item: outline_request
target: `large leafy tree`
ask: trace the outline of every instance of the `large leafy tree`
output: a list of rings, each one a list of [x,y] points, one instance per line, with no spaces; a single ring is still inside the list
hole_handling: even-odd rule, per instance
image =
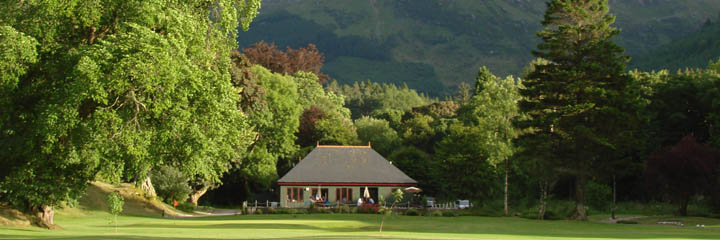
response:
[[[519,133],[513,123],[514,119],[518,116],[518,103],[520,99],[520,95],[518,89],[519,82],[512,76],[502,79],[495,77],[491,72],[484,67],[479,72],[476,80],[475,93],[469,105],[470,108],[466,118],[475,126],[485,133],[480,140],[480,147],[487,152],[488,161],[494,165],[504,164],[505,179],[504,182],[504,205],[505,215],[509,216],[508,197],[510,162],[510,158],[515,152],[513,141]]]
[[[524,98],[521,105],[524,112],[530,117],[525,126],[534,129],[527,137],[543,139],[557,139],[559,148],[555,150],[562,164],[556,169],[575,177],[575,192],[576,208],[572,219],[587,220],[585,204],[584,185],[593,174],[593,170],[605,159],[604,153],[617,144],[614,140],[618,124],[622,124],[624,92],[630,79],[624,74],[625,64],[628,60],[623,50],[611,41],[620,31],[610,26],[616,18],[609,13],[608,0],[554,0],[547,3],[547,9],[542,22],[543,28],[537,35],[543,40],[533,54],[537,57],[547,60],[547,64],[537,65],[524,83],[527,88],[521,91]],[[527,148],[528,151],[541,151],[542,149]]]
[[[38,212],[45,225],[53,226],[53,207],[64,201],[79,197],[89,181],[100,171],[105,179],[143,182],[152,190],[148,174],[153,167],[172,164],[186,175],[218,182],[221,174],[247,145],[250,133],[244,116],[237,108],[237,94],[230,82],[230,51],[234,46],[238,24],[245,30],[261,5],[259,0],[169,1],[73,0],[69,1],[22,1],[4,2],[0,7],[0,30],[11,33],[7,51],[20,53],[2,56],[3,67],[13,68],[11,77],[17,86],[3,93],[3,118],[0,141],[0,157],[3,167],[0,183],[4,198],[19,207],[23,206]],[[36,46],[35,53],[27,52]],[[37,62],[33,62],[33,55],[37,55]]]
[[[655,189],[670,196],[679,206],[678,211],[679,215],[683,216],[687,216],[687,207],[691,197],[697,194],[709,193],[713,190],[713,186],[717,181],[718,173],[718,169],[720,162],[720,151],[715,150],[704,144],[698,143],[693,135],[689,135],[681,139],[676,145],[653,154],[647,163],[647,166],[645,174],[651,189]]]

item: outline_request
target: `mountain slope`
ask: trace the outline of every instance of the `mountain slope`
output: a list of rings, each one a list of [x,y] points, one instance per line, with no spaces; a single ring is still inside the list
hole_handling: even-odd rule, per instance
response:
[[[538,39],[535,34],[540,28],[540,21],[545,9],[545,1],[529,0],[359,0],[265,0],[258,18],[252,23],[250,31],[238,34],[238,42],[240,49],[260,40],[274,42],[279,46],[301,47],[314,42],[327,57],[324,71],[341,83],[370,80],[379,82],[406,83],[411,87],[435,96],[451,94],[455,86],[462,82],[469,82],[473,79],[478,67],[485,65],[498,75],[519,74],[524,66],[532,59],[531,50],[535,49]],[[706,19],[717,16],[720,11],[720,0],[611,0],[611,11],[617,15],[616,26],[624,31],[616,41],[632,55],[644,55],[659,47],[698,29]]]
[[[682,38],[675,40],[668,44],[662,46],[650,54],[637,57],[633,60],[631,66],[644,70],[659,69],[667,69],[673,71],[685,68],[702,68],[707,67],[709,61],[716,61],[720,56],[720,23],[711,23],[709,20],[701,29]]]

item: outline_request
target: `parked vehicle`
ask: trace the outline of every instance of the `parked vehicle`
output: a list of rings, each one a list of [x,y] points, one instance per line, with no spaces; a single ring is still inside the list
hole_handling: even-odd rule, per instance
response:
[[[470,206],[470,201],[468,200],[457,200],[456,202],[457,208],[462,209],[469,208]]]
[[[426,206],[431,208],[432,207],[435,205],[435,198],[433,197],[426,197]]]

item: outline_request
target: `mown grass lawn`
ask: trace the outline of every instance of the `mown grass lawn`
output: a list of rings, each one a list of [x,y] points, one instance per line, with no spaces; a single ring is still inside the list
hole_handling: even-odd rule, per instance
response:
[[[720,239],[720,226],[717,221],[703,228],[663,226],[639,224],[635,225],[609,224],[593,222],[541,221],[518,218],[480,217],[431,217],[397,216],[388,217],[383,233],[378,232],[381,215],[351,214],[277,215],[258,215],[175,219],[129,216],[120,216],[118,232],[114,233],[114,226],[109,224],[110,215],[100,212],[60,212],[56,215],[56,223],[62,226],[63,230],[48,230],[32,227],[18,228],[0,227],[0,238],[7,239],[244,239],[248,238],[255,239],[363,239],[372,238],[395,239]]]

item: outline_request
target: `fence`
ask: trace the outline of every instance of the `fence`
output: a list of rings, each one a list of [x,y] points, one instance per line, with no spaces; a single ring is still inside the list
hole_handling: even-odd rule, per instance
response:
[[[269,202],[271,201],[257,202],[259,201],[249,202],[245,201],[243,204],[243,208],[246,209],[250,213],[254,213],[258,207],[265,208],[279,208],[280,206],[278,202]],[[456,203],[452,202],[442,203],[435,203],[434,202],[425,206],[431,209],[458,209],[459,207]],[[357,207],[358,205],[354,203],[349,203],[331,202],[326,205],[315,205],[315,207],[321,207],[332,208],[339,207],[345,205],[349,207]],[[417,203],[413,203],[409,202],[403,202],[399,203],[394,207],[401,209],[418,208],[422,208],[423,206]],[[311,202],[288,202],[286,208],[308,208]],[[390,206],[393,204],[390,202],[385,202],[383,206]],[[472,207],[472,203],[469,203],[469,207]]]

